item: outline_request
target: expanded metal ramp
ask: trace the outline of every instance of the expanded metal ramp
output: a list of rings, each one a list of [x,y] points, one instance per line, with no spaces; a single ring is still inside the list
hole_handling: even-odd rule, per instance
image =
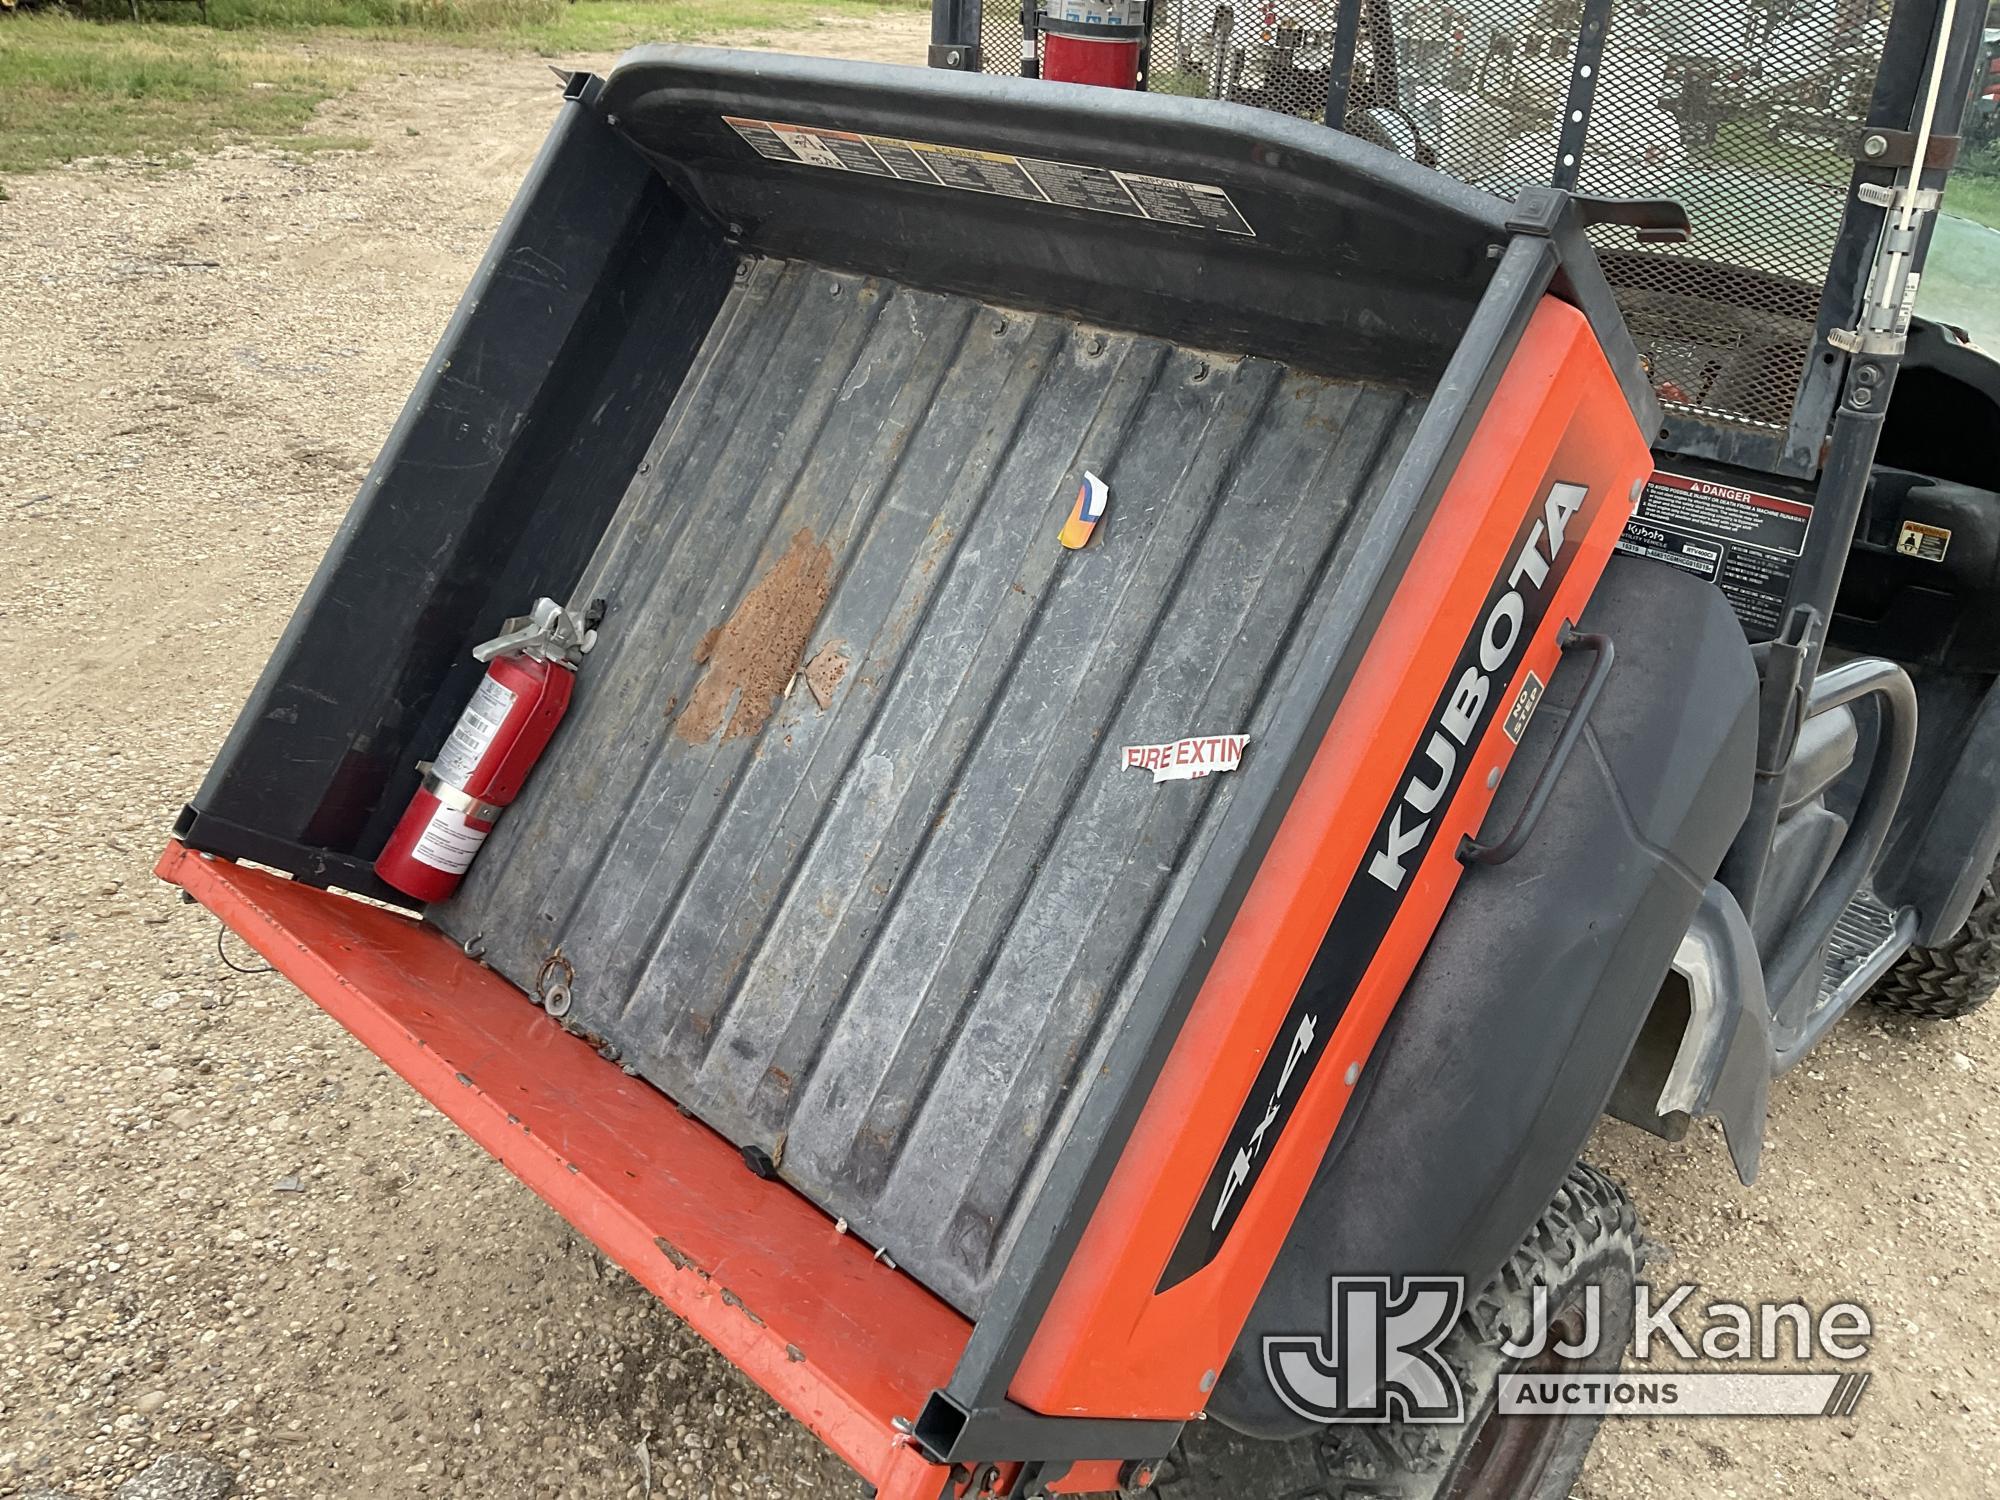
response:
[[[960,1309],[975,1314],[1075,1100],[1237,783],[1221,774],[1158,788],[1121,750],[1199,735],[1248,736],[1247,756],[1302,663],[1286,648],[1322,628],[1351,540],[1405,447],[1425,401],[1414,394],[768,259],[737,285],[575,596],[608,601],[601,638],[558,739],[453,903],[428,914],[530,994],[566,984],[575,1027],[774,1169]],[[1056,538],[1086,468],[1109,481],[1109,513],[1087,548],[1066,552]]]

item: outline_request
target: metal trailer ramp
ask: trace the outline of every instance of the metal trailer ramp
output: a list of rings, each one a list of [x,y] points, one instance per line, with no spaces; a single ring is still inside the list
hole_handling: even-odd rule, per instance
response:
[[[971,1316],[982,1311],[1000,1257],[1236,786],[1230,774],[1166,783],[1121,764],[1124,746],[1243,734],[1255,756],[1274,707],[1296,688],[1295,642],[1320,636],[1354,534],[1406,446],[1425,400],[1404,389],[1334,378],[785,260],[761,260],[741,278],[577,589],[609,609],[561,735],[456,899],[428,915],[531,994],[568,987],[567,1025],[591,1036]],[[1086,548],[1068,552],[1056,538],[1086,469],[1109,482],[1110,510]]]

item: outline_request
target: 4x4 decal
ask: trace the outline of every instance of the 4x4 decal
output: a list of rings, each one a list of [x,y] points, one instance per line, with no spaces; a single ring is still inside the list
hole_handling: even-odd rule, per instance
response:
[[[1581,485],[1559,481],[1525,517],[1429,717],[1429,727],[1409,757],[1397,798],[1387,807],[1292,1004],[1157,1286],[1162,1292],[1212,1262],[1231,1230],[1329,1041],[1403,902],[1409,873],[1420,865],[1433,844],[1442,814],[1458,791],[1474,749],[1503,705],[1518,661],[1539,629],[1601,501]]]

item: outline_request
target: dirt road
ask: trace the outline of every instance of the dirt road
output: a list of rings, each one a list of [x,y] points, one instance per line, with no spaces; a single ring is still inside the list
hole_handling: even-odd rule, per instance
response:
[[[0,1492],[104,1496],[164,1453],[206,1455],[247,1493],[286,1496],[786,1496],[858,1493],[850,1477],[545,1208],[281,981],[231,968],[252,960],[147,874],[179,803],[194,789],[559,105],[539,61],[382,48],[374,81],[325,109],[320,130],[376,142],[365,155],[234,152],[179,170],[77,168],[17,181],[0,213],[0,563],[9,660],[0,693]],[[1668,1274],[1738,1298],[1777,1294],[1866,1303],[1879,1323],[1868,1398],[1849,1421],[1612,1423],[1581,1491],[1595,1500],[1743,1496],[1978,1496],[1998,1493],[1994,1386],[1984,1338],[2000,1296],[1993,1252],[2000,1013],[1951,1029],[1852,1018],[1807,1069],[1779,1084],[1763,1183],[1738,1189],[1711,1135],[1676,1148],[1607,1128],[1594,1157],[1634,1186],[1654,1233],[1679,1248]],[[794,40],[815,50],[917,60],[924,27],[839,25]]]

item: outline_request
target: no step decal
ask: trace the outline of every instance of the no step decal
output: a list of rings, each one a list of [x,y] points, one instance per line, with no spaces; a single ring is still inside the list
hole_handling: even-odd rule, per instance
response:
[[[722,120],[765,159],[1142,219],[1184,228],[1250,237],[1255,234],[1226,191],[1216,186],[1111,169],[819,127],[725,116]]]

